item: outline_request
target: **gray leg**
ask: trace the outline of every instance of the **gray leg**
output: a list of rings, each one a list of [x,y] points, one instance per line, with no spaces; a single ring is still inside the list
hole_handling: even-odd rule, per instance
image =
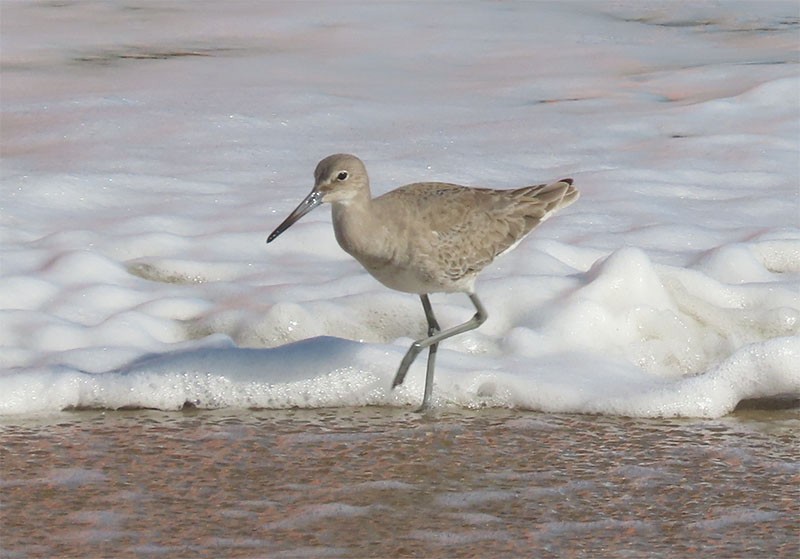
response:
[[[423,304],[429,324],[429,336],[420,340],[415,341],[408,350],[401,363],[392,385],[392,388],[402,384],[410,366],[418,355],[424,348],[433,346],[446,339],[479,327],[489,316],[475,293],[468,294],[476,310],[475,314],[469,321],[446,330],[430,333],[434,330],[433,325],[438,326],[428,300],[426,305],[427,296],[422,296]],[[429,356],[429,366],[426,378],[426,388],[422,406],[422,410],[429,405],[430,394],[432,390],[433,366],[431,355],[435,356],[436,350],[432,348],[432,352]]]
[[[426,378],[423,401],[420,407],[417,411],[423,411],[429,407],[433,386],[433,381],[436,355],[438,347],[438,343],[432,343],[428,349],[428,354]],[[430,337],[441,331],[441,329],[435,317],[429,298],[427,294],[420,295],[428,324],[428,336]]]

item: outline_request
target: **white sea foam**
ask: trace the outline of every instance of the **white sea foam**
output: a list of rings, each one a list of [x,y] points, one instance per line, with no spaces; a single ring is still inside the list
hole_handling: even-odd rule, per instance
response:
[[[572,176],[583,196],[486,271],[476,286],[491,316],[480,329],[446,342],[440,350],[434,395],[438,405],[507,406],[549,411],[656,416],[721,416],[743,400],[800,395],[800,170],[797,164],[800,86],[796,50],[796,9],[788,2],[716,6],[673,3],[668,13],[639,3],[425,5],[361,6],[318,6],[311,15],[303,5],[195,3],[149,14],[108,5],[77,4],[59,12],[52,6],[19,2],[4,5],[2,227],[0,294],[0,414],[50,412],[67,408],[298,407],[417,404],[424,381],[424,355],[412,368],[404,385],[392,391],[389,384],[409,343],[426,331],[418,299],[383,288],[337,247],[327,209],[317,210],[267,247],[264,238],[307,192],[315,161],[331,152],[352,151],[366,160],[376,193],[421,178],[504,188]],[[471,313],[469,301],[459,294],[432,298],[442,325],[463,322]],[[26,30],[49,34],[46,45]]]

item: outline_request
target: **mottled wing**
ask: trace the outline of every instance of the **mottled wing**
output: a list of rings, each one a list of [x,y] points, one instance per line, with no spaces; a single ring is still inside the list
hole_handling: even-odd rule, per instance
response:
[[[412,221],[419,227],[425,227],[414,236],[422,241],[414,248],[426,254],[427,260],[434,263],[439,272],[453,280],[476,274],[496,257],[512,248],[534,228],[559,208],[573,202],[579,195],[569,178],[552,184],[530,186],[512,190],[496,190],[466,187],[443,183],[422,183],[400,188],[384,196],[403,198],[403,207],[410,208],[415,214]]]

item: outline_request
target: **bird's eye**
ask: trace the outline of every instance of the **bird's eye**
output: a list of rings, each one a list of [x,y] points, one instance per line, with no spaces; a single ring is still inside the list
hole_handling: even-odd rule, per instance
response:
[[[348,177],[349,176],[347,171],[340,171],[337,175],[336,179],[339,181],[343,181],[347,179]]]

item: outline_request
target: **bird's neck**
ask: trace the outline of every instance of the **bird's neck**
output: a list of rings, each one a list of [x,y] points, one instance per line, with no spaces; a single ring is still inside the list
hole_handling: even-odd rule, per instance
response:
[[[332,204],[332,211],[333,225],[337,241],[344,250],[358,259],[360,255],[370,254],[375,248],[371,246],[383,230],[379,221],[379,217],[375,215],[372,201],[367,191],[365,196],[360,195],[343,202],[336,202]]]

